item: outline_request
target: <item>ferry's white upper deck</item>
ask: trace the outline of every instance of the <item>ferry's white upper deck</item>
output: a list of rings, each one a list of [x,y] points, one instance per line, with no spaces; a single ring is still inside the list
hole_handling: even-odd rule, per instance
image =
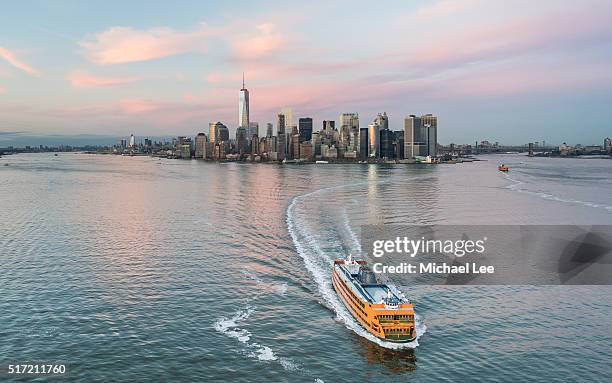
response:
[[[337,263],[333,266],[337,269],[337,274],[342,278],[347,286],[357,295],[367,302],[374,304],[384,304],[390,306],[395,306],[409,302],[399,290],[395,286],[386,284],[373,283],[363,283],[359,278],[359,272],[360,268],[365,267],[358,263],[350,260],[343,263]]]

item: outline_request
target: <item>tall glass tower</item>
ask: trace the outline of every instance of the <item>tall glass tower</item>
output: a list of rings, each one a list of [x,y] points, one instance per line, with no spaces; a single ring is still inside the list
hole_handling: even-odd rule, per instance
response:
[[[244,72],[243,75],[243,84],[239,94],[239,127],[245,128],[248,132],[249,126],[249,91],[245,88],[244,77]]]

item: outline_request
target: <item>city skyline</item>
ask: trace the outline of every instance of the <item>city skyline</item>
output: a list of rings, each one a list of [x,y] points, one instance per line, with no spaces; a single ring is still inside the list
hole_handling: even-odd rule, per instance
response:
[[[545,140],[550,142],[597,143],[610,134],[612,116],[608,106],[611,95],[612,76],[607,69],[612,55],[610,47],[612,5],[595,0],[579,6],[569,2],[514,2],[511,8],[499,2],[461,1],[422,1],[409,4],[387,3],[383,9],[366,3],[354,8],[348,3],[273,6],[266,2],[225,5],[184,2],[179,9],[170,4],[121,4],[121,12],[113,12],[99,4],[42,3],[5,6],[6,20],[1,23],[0,62],[0,143],[16,135],[124,135],[127,130],[139,136],[166,136],[208,131],[209,122],[222,121],[233,136],[239,124],[235,98],[243,71],[250,91],[246,122],[259,121],[260,133],[267,122],[275,122],[278,111],[290,106],[293,126],[301,117],[311,117],[316,131],[324,120],[336,120],[344,112],[358,112],[364,129],[380,112],[387,111],[390,130],[403,130],[405,117],[413,113],[435,113],[445,124],[437,139],[441,143],[469,143],[476,139],[489,139],[511,144]]]

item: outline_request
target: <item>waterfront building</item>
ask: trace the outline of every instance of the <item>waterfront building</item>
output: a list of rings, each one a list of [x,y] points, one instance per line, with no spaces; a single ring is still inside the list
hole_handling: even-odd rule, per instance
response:
[[[421,116],[423,127],[426,131],[422,132],[426,135],[427,149],[427,155],[434,157],[437,156],[437,117],[432,114],[426,114]]]
[[[388,129],[381,129],[379,133],[379,137],[380,141],[379,146],[380,153],[379,158],[393,159],[395,158],[394,151],[394,146],[395,136],[394,132]]]
[[[284,116],[285,125],[284,126],[290,131],[289,127],[293,126],[293,116],[292,109],[289,107],[286,107],[282,108],[280,113]]]
[[[321,148],[322,153],[322,157],[326,159],[337,159],[338,157],[338,153],[337,148],[333,145],[330,147],[326,145],[322,145]]]
[[[360,128],[359,137],[359,157],[362,161],[367,159],[369,150],[368,129],[369,128]]]
[[[372,123],[368,125],[368,142],[369,144],[368,157],[372,158],[376,158],[380,157],[379,149],[380,141],[380,126],[376,122],[372,122]]]
[[[219,142],[229,142],[229,129],[224,125],[222,124],[218,127],[217,132],[217,136],[219,140]]]
[[[359,145],[356,139],[359,133],[359,118],[358,113],[342,113],[339,117],[339,123],[340,125],[338,135],[338,142],[343,145],[338,145],[339,155],[341,158],[345,151],[356,151]]]
[[[271,136],[273,137],[266,137],[265,142],[266,140],[266,145],[265,152],[267,153],[276,152],[277,150],[277,137],[275,136]]]
[[[178,139],[178,149],[176,155],[178,157],[184,159],[189,159],[191,158],[192,146],[192,140],[189,138],[183,136],[179,136]]]
[[[312,139],[313,126],[313,122],[312,118],[308,117],[304,117],[306,118],[299,118],[298,122],[298,126],[299,138],[300,142],[308,141]]]
[[[245,127],[239,126],[236,131],[236,140],[237,150],[240,155],[247,153],[248,142],[247,141],[247,130]]]
[[[396,159],[399,160],[404,159],[404,151],[405,147],[404,142],[404,131],[400,130],[401,131],[394,131],[395,138],[394,141],[394,151]]]
[[[215,142],[228,141],[229,139],[229,129],[222,123],[218,121],[214,122],[209,122],[209,141],[215,143]]]
[[[135,138],[134,134],[132,134],[130,135],[129,144],[129,148],[135,148],[136,145]]]
[[[412,114],[404,119],[404,159],[412,159],[418,156],[426,156],[427,141],[425,136],[423,133],[421,118]]]
[[[335,121],[333,120],[324,120],[323,123],[323,129],[322,129],[325,134],[330,136],[334,133],[331,132],[335,131]]]
[[[299,134],[296,133],[291,136],[290,154],[289,158],[292,159],[299,159],[300,157],[300,138]]]
[[[603,145],[604,151],[608,153],[612,153],[612,140],[608,137],[604,139],[604,143]]]
[[[347,147],[347,151],[351,151],[357,153],[357,156],[358,155],[360,148],[360,143],[359,136],[360,132],[359,129],[354,130],[350,132],[349,144]]]
[[[273,136],[273,124],[271,123],[267,123],[266,137],[269,138]]]
[[[320,132],[313,132],[311,141],[313,153],[313,157],[321,154],[321,136]]]
[[[359,118],[358,113],[342,113],[339,117],[339,121],[340,127],[346,126],[350,129],[358,129],[359,127]]]
[[[251,138],[251,154],[254,155],[260,154],[259,147],[259,139],[257,134],[253,134],[253,135]]]
[[[228,149],[228,144],[224,142],[220,142],[222,143],[218,143],[214,144],[214,149],[213,158],[216,160],[222,160],[226,158],[227,152],[229,148]]]
[[[184,144],[183,143],[180,147],[180,158],[185,159],[190,159],[191,157],[191,150],[190,145]]]
[[[382,114],[378,113],[374,120],[375,123],[378,124],[381,130],[388,130],[389,128],[388,117],[385,111]]]
[[[250,141],[254,135],[260,136],[259,135],[259,126],[258,122],[249,122],[249,127],[247,132],[247,136]]]
[[[196,137],[195,138],[195,158],[206,158],[206,146],[207,138],[205,134],[206,133],[198,133]]]
[[[307,141],[305,142],[300,143],[299,150],[299,157],[300,159],[311,160],[314,158],[313,146],[311,142]]]
[[[214,143],[207,141],[205,144],[204,159],[211,159],[213,156],[214,147]]]
[[[287,138],[285,130],[285,116],[282,112],[276,117],[278,118],[277,125],[277,151],[279,160],[287,159]]]
[[[243,79],[242,88],[239,93],[239,107],[238,114],[239,126],[247,130],[249,129],[249,93],[245,86],[244,73],[243,74]]]
[[[216,124],[221,123],[217,121],[218,122],[210,122],[209,125],[209,136],[210,142],[214,143],[217,139],[216,130]]]
[[[342,125],[340,126],[339,135],[339,143],[341,143],[345,147],[349,145],[350,141],[351,130],[352,128],[350,126],[346,125]]]

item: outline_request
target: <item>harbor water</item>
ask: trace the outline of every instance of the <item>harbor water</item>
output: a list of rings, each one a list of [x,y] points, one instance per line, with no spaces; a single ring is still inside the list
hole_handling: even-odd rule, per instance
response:
[[[331,260],[358,252],[362,224],[612,224],[612,161],[605,159],[551,159],[515,155],[481,156],[482,161],[461,164],[423,165],[323,164],[296,165],[220,163],[136,157],[63,153],[54,154],[24,154],[0,157],[0,365],[25,362],[67,363],[70,381],[247,382],[399,382],[477,381],[605,382],[612,376],[612,286],[400,286],[418,312],[418,341],[401,348],[375,340],[357,325],[334,294],[331,284]],[[497,171],[500,162],[511,166],[507,174]],[[44,376],[23,381],[46,381]]]

